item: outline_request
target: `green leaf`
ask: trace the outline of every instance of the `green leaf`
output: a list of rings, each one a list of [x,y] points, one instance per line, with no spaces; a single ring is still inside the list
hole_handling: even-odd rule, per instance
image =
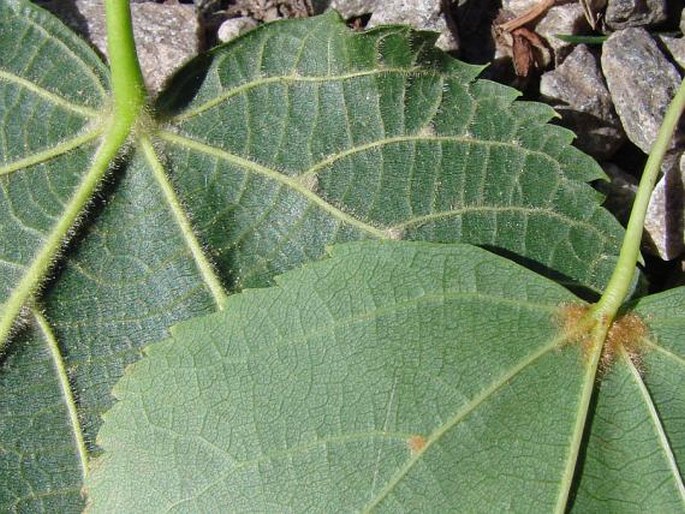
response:
[[[569,145],[571,133],[546,124],[553,112],[545,106],[515,102],[515,91],[474,79],[479,69],[461,64],[432,49],[433,36],[391,26],[364,35],[351,33],[335,15],[267,26],[195,60],[180,72],[116,158],[105,153],[105,131],[113,124],[108,71],[89,47],[41,9],[21,0],[3,0],[0,11],[0,352],[0,510],[77,510],[88,458],[100,452],[94,442],[101,416],[111,405],[110,389],[147,344],[167,337],[169,325],[213,311],[223,303],[224,290],[269,283],[274,275],[322,256],[326,244],[362,238],[474,242],[504,253],[566,283],[596,291],[606,283],[623,230],[599,205],[600,198],[585,182],[603,177],[597,165]]]
[[[86,465],[80,440],[92,455],[101,413],[111,405],[110,389],[123,372],[124,367],[138,358],[142,346],[166,336],[169,324],[214,310],[215,305],[158,179],[140,154],[121,161],[83,216],[73,205],[74,192],[82,188],[88,176],[101,172],[92,165],[104,124],[108,124],[107,72],[101,61],[81,40],[45,12],[25,2],[5,1],[0,2],[0,207],[0,318],[8,318],[10,297],[29,296],[48,280],[36,309],[25,308],[0,361],[0,511],[76,512],[83,501],[80,492]],[[81,215],[81,222],[67,227],[67,235],[61,238],[57,225],[67,217]],[[35,315],[44,310],[47,325],[40,326]],[[35,266],[40,257],[48,255],[47,267]],[[63,258],[50,270],[49,265],[62,250]],[[69,413],[78,408],[76,423]]]
[[[494,248],[519,258],[547,275],[597,290],[606,285],[623,231],[598,203],[598,195],[584,182],[604,177],[596,163],[570,146],[571,132],[545,124],[555,113],[545,105],[513,101],[516,91],[485,81],[473,81],[480,69],[454,60],[433,47],[435,36],[412,33],[407,27],[389,27],[358,35],[348,30],[334,12],[320,17],[265,26],[203,56],[181,70],[156,107],[171,125],[158,133],[179,193],[186,204],[195,206],[192,218],[203,239],[211,244],[219,269],[231,269],[230,283],[242,287],[268,284],[270,277],[323,254],[325,245],[359,238],[428,240],[443,242],[465,241]]]
[[[685,387],[685,289],[683,287],[640,299],[634,310],[648,322],[649,335],[643,342],[645,352],[636,365],[623,352],[619,363],[603,378],[597,398],[597,405],[591,424],[592,430],[583,461],[578,494],[573,512],[681,512],[685,507],[685,489],[682,476],[685,459],[685,398],[683,394]]]
[[[672,417],[674,428],[645,413],[651,411],[649,395],[615,393],[629,374],[635,390],[645,390],[640,375],[624,362],[607,371],[594,402],[588,402],[594,379],[578,345],[569,343],[559,325],[559,306],[577,301],[567,290],[502,258],[470,246],[417,243],[364,243],[335,247],[331,258],[279,277],[278,286],[231,296],[224,311],[175,326],[170,339],[146,349],[147,357],[131,367],[113,391],[119,400],[107,415],[98,439],[105,451],[89,481],[90,512],[226,512],[505,512],[632,512],[676,512],[685,505],[682,482],[672,454],[683,449],[681,388],[685,374],[681,352],[670,368],[657,363],[645,373],[665,385],[664,419]],[[588,404],[591,423],[590,445],[581,446]],[[648,357],[672,350],[651,339]],[[640,424],[606,425],[625,417],[640,417]],[[578,490],[572,480],[575,468],[582,467]],[[631,462],[608,461],[617,455],[632,458]],[[624,432],[606,439],[606,428]]]

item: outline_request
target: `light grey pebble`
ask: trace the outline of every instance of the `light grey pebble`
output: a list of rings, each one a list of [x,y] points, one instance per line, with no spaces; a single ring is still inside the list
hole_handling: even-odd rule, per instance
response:
[[[617,30],[629,27],[652,26],[666,21],[668,13],[667,6],[667,0],[609,0],[607,6],[604,20],[607,27],[612,30]]]
[[[441,2],[437,0],[384,0],[377,3],[367,26],[372,27],[385,24],[408,24],[418,29],[436,31],[442,33],[435,44],[444,51],[458,51],[458,42],[449,29],[441,9]]]
[[[602,69],[617,113],[629,139],[643,151],[648,154],[655,139],[667,108],[679,86],[681,78],[674,65],[669,62],[647,31],[641,28],[629,28],[613,33],[604,44],[601,61]],[[682,140],[682,133],[674,139],[672,147],[679,145]]]
[[[575,146],[598,159],[609,159],[626,139],[617,115],[614,110],[610,95],[599,67],[598,58],[583,44],[577,46],[564,62],[555,69],[542,75],[540,87],[544,100],[554,106],[562,117],[562,124],[575,132],[577,136]]]
[[[234,18],[228,19],[220,24],[217,34],[218,40],[222,42],[227,42],[235,38],[241,34],[250,30],[256,27],[257,23],[253,18],[247,17],[238,17]]]

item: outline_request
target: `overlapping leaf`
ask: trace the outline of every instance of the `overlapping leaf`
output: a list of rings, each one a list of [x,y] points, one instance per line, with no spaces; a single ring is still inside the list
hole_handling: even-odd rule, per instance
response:
[[[176,326],[170,340],[151,346],[114,389],[119,401],[107,415],[98,439],[105,451],[89,484],[90,512],[225,512],[678,512],[685,504],[682,481],[676,460],[683,456],[682,387],[684,376],[682,339],[649,340],[645,384],[628,359],[606,371],[594,402],[587,402],[594,375],[583,362],[582,350],[565,340],[557,318],[559,306],[576,300],[565,289],[508,261],[473,247],[422,243],[363,243],[335,247],[332,258],[284,275],[273,288],[249,291],[229,298],[225,311]],[[591,425],[588,446],[582,444],[587,406]],[[653,381],[665,396],[655,402],[650,395]],[[682,330],[685,319],[679,311],[670,322]],[[655,321],[655,335],[665,324],[663,318]]]
[[[584,182],[601,176],[596,165],[567,145],[571,134],[545,124],[552,112],[545,107],[512,103],[514,92],[489,83],[472,82],[477,70],[455,62],[431,49],[432,37],[398,28],[385,28],[366,35],[349,33],[335,16],[266,27],[188,65],[158,102],[157,114],[166,118],[159,128],[154,121],[140,126],[128,149],[112,166],[97,198],[62,237],[57,229],[66,217],[76,215],[74,198],[95,171],[93,161],[105,127],[111,124],[107,70],[87,46],[46,13],[21,0],[0,2],[0,306],[0,318],[14,319],[8,303],[27,302],[0,364],[0,510],[68,511],[77,508],[81,481],[103,411],[111,405],[109,390],[144,346],[163,337],[174,322],[213,311],[222,296],[219,285],[266,284],[274,274],[320,256],[325,244],[359,238],[406,238],[442,241],[467,240],[505,250],[549,274],[596,290],[605,283],[621,229],[598,205],[598,198]],[[54,266],[35,267],[39,255],[56,254]],[[213,270],[201,254],[202,247],[217,263]]]
[[[512,103],[517,92],[489,82],[473,81],[480,68],[462,64],[433,49],[433,37],[412,33],[406,28],[389,28],[354,35],[332,13],[315,19],[264,27],[189,64],[159,102],[158,111],[169,118],[169,128],[160,134],[174,179],[184,200],[193,206],[194,220],[204,239],[210,242],[222,269],[231,269],[231,282],[246,286],[266,284],[271,276],[324,253],[324,245],[359,238],[419,239],[446,242],[465,241],[509,251],[550,276],[599,290],[606,283],[621,232],[585,182],[603,176],[597,165],[570,145],[572,133],[546,124],[554,112],[542,104]]]

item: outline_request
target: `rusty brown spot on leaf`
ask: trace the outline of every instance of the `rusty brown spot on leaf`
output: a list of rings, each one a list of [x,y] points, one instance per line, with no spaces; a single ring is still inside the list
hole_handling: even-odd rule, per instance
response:
[[[421,452],[426,446],[427,441],[424,436],[418,435],[414,435],[407,440],[407,443],[410,449],[412,455],[415,455]]]

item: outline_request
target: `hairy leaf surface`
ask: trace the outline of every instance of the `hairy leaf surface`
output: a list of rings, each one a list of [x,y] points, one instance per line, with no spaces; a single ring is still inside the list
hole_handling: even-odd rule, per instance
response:
[[[263,285],[275,274],[323,254],[325,245],[359,238],[428,240],[444,242],[463,241],[495,248],[516,256],[550,276],[597,290],[602,288],[611,270],[621,231],[604,209],[599,208],[597,195],[585,182],[603,177],[596,163],[569,145],[572,133],[545,123],[555,114],[548,106],[512,101],[518,93],[493,83],[473,80],[481,69],[455,61],[433,47],[434,37],[413,33],[404,26],[353,34],[332,13],[315,19],[263,27],[188,64],[158,103],[157,110],[168,119],[169,127],[158,134],[165,146],[169,166],[181,195],[189,204],[199,197],[206,200],[193,211],[196,227],[212,245],[218,264],[232,271],[231,283],[241,286]]]
[[[683,469],[685,463],[685,355],[685,287],[640,299],[634,309],[648,324],[649,332],[642,341],[642,355],[632,361],[625,352],[621,354],[616,365],[602,379],[597,396],[597,405],[591,421],[592,430],[582,464],[582,474],[573,512],[677,512],[685,510],[685,488],[683,484]]]
[[[600,198],[585,182],[603,176],[595,163],[569,146],[571,133],[546,124],[553,112],[545,106],[513,102],[515,91],[474,79],[479,69],[460,64],[432,49],[433,36],[393,27],[362,34],[351,34],[335,15],[267,26],[191,62],[174,79],[114,162],[98,160],[112,117],[108,70],[86,45],[52,17],[24,0],[0,1],[0,326],[9,334],[0,341],[0,511],[74,511],[81,504],[80,489],[90,458],[99,452],[94,442],[102,414],[112,405],[111,388],[146,345],[167,337],[169,325],[218,309],[226,290],[270,283],[274,275],[321,256],[327,244],[355,239],[422,239],[445,242],[466,241],[489,246],[564,282],[596,291],[605,283],[623,231],[599,205]]]
[[[682,412],[683,353],[671,354],[672,366],[648,365],[647,376],[665,385],[664,423],[656,414],[645,384],[628,359],[607,370],[594,402],[581,401],[594,382],[579,346],[566,341],[558,323],[559,306],[577,301],[567,290],[519,266],[474,247],[420,243],[363,243],[335,247],[331,258],[282,276],[274,288],[248,291],[229,298],[225,310],[172,328],[172,338],[146,349],[147,357],[132,366],[113,391],[120,400],[107,415],[98,439],[105,451],[90,482],[90,512],[223,512],[633,512],[675,512],[683,507],[682,480],[674,457],[685,441],[677,418]],[[674,350],[651,339],[649,357]],[[572,479],[576,468],[581,470],[579,488]],[[586,430],[590,432],[588,447],[580,443]]]

